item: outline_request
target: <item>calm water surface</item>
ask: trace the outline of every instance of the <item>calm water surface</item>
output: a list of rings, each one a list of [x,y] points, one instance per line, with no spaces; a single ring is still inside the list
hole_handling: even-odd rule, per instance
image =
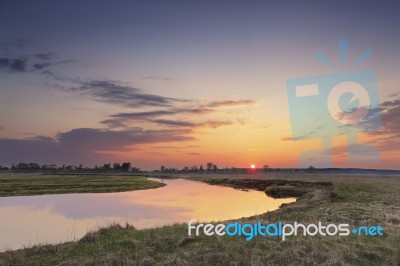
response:
[[[232,219],[249,216],[277,209],[283,203],[295,202],[295,198],[275,199],[266,196],[264,192],[256,191],[242,191],[226,187],[214,186],[202,183],[180,179],[175,180],[153,179],[168,185],[157,189],[115,193],[96,193],[28,196],[6,197],[0,198],[0,252],[9,249],[16,249],[41,243],[57,243],[78,240],[89,231],[114,223],[131,224],[138,228],[147,228],[177,223],[185,223],[193,219],[206,222]]]

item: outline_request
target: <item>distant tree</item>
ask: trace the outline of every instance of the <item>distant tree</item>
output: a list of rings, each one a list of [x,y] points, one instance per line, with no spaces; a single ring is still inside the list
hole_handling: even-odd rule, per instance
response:
[[[131,171],[135,173],[140,172],[141,172],[140,168],[134,167],[133,168],[132,166]]]
[[[57,170],[57,166],[54,164],[47,165],[45,164],[40,167],[42,171],[47,172],[56,172]]]
[[[13,163],[12,169],[13,171],[20,172],[35,172],[40,171],[41,168],[39,164],[35,163],[26,163],[22,162],[15,165]]]
[[[213,172],[217,172],[218,168],[217,165],[214,164],[213,167]]]
[[[73,171],[76,170],[77,167],[72,165],[69,165],[64,168],[69,171]]]
[[[201,172],[205,171],[204,170],[202,165],[200,165],[199,170]]]
[[[22,163],[18,163],[15,168],[18,170],[25,170],[29,169],[29,167],[27,163],[20,162]]]
[[[117,170],[121,170],[121,165],[118,163],[114,163],[113,165],[113,169],[119,171]]]
[[[129,162],[124,162],[121,166],[121,170],[125,172],[128,172],[131,168],[131,163]]]
[[[40,169],[40,165],[36,163],[29,163],[28,165],[28,169],[31,170],[39,170]]]
[[[212,162],[208,162],[207,165],[207,171],[211,171],[213,167],[214,166]]]
[[[161,172],[164,172],[165,170],[165,166],[161,166],[160,168]]]

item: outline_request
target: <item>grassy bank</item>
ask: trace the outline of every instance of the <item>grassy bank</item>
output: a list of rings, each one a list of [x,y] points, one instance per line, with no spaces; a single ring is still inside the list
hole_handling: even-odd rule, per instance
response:
[[[200,180],[208,183],[238,187],[246,190],[250,186],[260,190],[274,188],[276,193],[293,193],[292,188],[303,191],[297,202],[285,205],[280,209],[273,212],[243,219],[242,222],[272,222],[281,221],[291,223],[295,221],[303,223],[348,223],[353,226],[366,225],[381,225],[384,229],[384,237],[353,236],[341,237],[306,237],[302,236],[290,237],[284,242],[277,238],[267,237],[256,237],[248,242],[242,237],[207,237],[203,235],[199,237],[187,237],[187,225],[176,225],[153,229],[137,230],[129,226],[114,226],[89,233],[79,241],[56,245],[44,245],[0,254],[0,265],[172,265],[354,265],[400,265],[400,179],[395,177],[328,176],[274,175],[233,176],[229,178],[217,175],[205,177],[185,176],[188,178]],[[269,187],[263,187],[267,182],[271,182]],[[327,183],[317,185],[313,181]],[[253,180],[245,183],[245,178]]]
[[[139,176],[117,175],[54,175],[32,174],[0,174],[0,196],[22,196],[31,195],[54,194],[77,193],[88,193],[113,192],[130,191],[135,190],[156,188],[164,185],[161,183],[146,179],[145,177]]]

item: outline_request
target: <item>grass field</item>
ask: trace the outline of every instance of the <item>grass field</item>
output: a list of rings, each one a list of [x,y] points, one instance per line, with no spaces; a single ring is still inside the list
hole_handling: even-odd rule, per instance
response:
[[[54,175],[32,174],[0,174],[0,196],[22,196],[31,195],[54,194],[77,193],[83,193],[88,192],[92,193],[109,192],[118,192],[135,190],[156,188],[164,185],[155,181],[149,180],[141,176],[117,175]]]
[[[297,202],[285,205],[280,209],[273,212],[242,219],[242,222],[275,221],[310,223],[348,223],[355,226],[364,225],[381,225],[384,229],[384,236],[378,237],[350,235],[346,237],[298,236],[289,238],[284,242],[277,238],[267,237],[256,237],[247,242],[243,237],[207,237],[203,235],[196,237],[187,237],[187,225],[183,224],[143,230],[137,230],[129,226],[116,225],[89,233],[79,241],[55,245],[42,245],[16,251],[10,251],[0,254],[0,265],[400,265],[400,177],[350,176],[323,176],[300,174],[295,175],[283,174],[261,174],[247,176],[215,175],[196,176],[188,175],[184,177],[214,184],[247,188],[243,179],[258,179],[275,182],[279,180],[295,181],[282,183],[283,190],[276,188],[275,193],[292,193],[288,187],[297,186],[301,194]],[[332,183],[332,185],[313,185],[308,182],[321,182]]]

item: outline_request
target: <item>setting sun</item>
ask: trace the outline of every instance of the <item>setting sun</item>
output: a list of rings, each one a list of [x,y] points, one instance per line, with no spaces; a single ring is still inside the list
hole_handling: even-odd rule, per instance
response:
[[[255,169],[256,168],[255,164],[251,164],[251,169]]]

